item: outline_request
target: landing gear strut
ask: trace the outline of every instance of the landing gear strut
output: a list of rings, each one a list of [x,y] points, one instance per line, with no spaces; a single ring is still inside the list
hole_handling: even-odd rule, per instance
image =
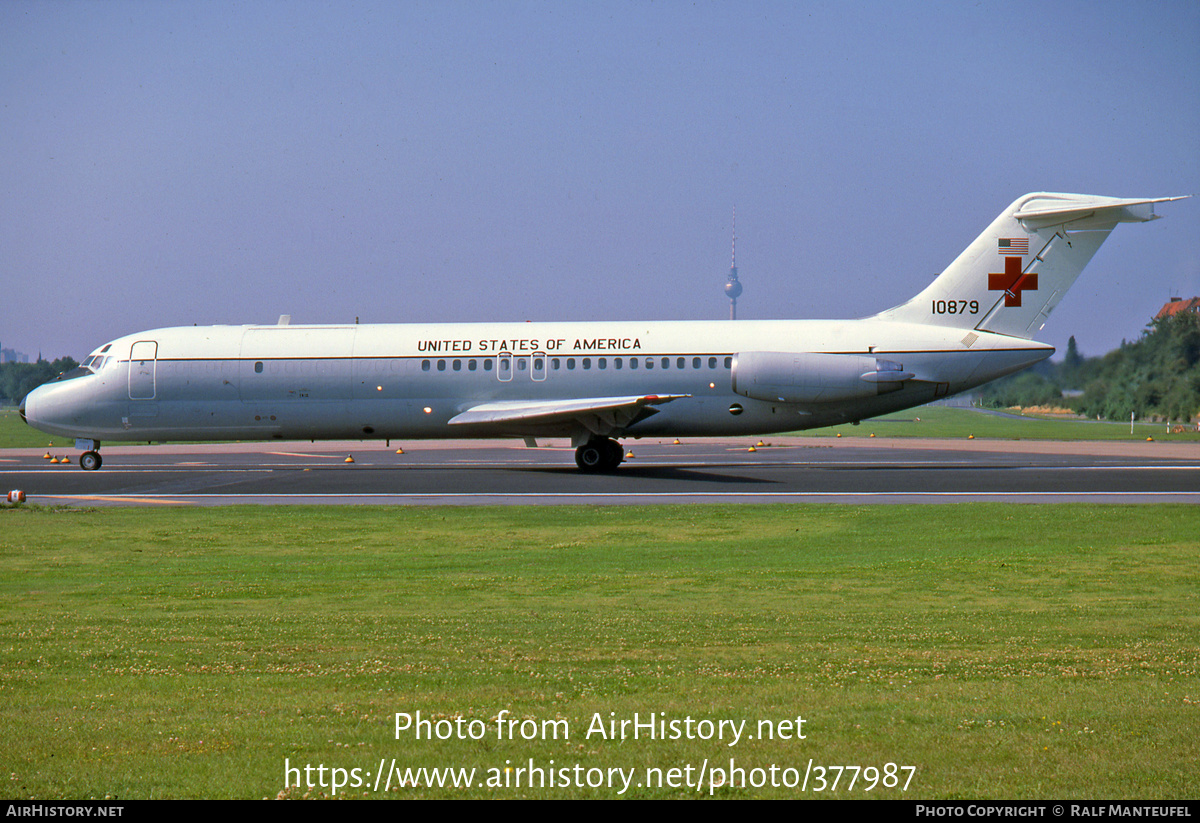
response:
[[[624,458],[624,453],[620,443],[608,438],[593,438],[577,448],[575,454],[577,465],[582,471],[590,473],[598,473],[615,471]]]
[[[93,471],[99,469],[102,465],[102,458],[99,452],[94,450],[90,450],[81,454],[79,458],[79,464],[81,468],[86,471]]]

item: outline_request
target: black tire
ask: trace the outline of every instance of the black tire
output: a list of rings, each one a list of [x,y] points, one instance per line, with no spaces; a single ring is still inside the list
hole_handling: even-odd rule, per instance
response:
[[[588,442],[576,449],[576,461],[579,468],[584,472],[593,473],[611,472],[616,470],[624,458],[624,451],[619,443],[609,438],[599,438]]]
[[[79,464],[81,468],[86,471],[93,471],[99,469],[102,465],[102,457],[97,451],[88,451],[81,454],[79,458]]]
[[[607,440],[608,452],[608,461],[607,470],[612,471],[616,470],[624,460],[624,450],[620,443],[613,440]]]
[[[590,441],[576,449],[575,456],[578,468],[585,472],[594,473],[606,470],[607,457],[604,443],[609,441]]]

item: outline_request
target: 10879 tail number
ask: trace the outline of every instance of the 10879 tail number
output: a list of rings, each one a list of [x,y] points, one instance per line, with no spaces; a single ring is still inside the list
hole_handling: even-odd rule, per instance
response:
[[[932,314],[977,314],[979,310],[979,304],[977,300],[932,300]]]

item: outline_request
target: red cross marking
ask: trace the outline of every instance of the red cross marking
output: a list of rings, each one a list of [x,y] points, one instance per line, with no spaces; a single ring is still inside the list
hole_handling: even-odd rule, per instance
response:
[[[1027,289],[1033,291],[1038,290],[1038,275],[1034,273],[1022,274],[1022,257],[1005,257],[1005,273],[988,273],[988,290],[1004,290],[1004,306],[1009,307],[1018,307],[1022,306],[1021,297],[1021,292]]]

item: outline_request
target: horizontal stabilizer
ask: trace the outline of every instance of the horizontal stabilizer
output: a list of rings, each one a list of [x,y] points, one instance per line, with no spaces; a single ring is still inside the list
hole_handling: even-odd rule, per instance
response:
[[[1094,216],[1108,223],[1125,222],[1147,222],[1158,218],[1153,209],[1154,204],[1179,200],[1188,197],[1136,198],[1119,198],[1085,195],[1040,194],[1026,200],[1013,216],[1028,228],[1069,223]]]

